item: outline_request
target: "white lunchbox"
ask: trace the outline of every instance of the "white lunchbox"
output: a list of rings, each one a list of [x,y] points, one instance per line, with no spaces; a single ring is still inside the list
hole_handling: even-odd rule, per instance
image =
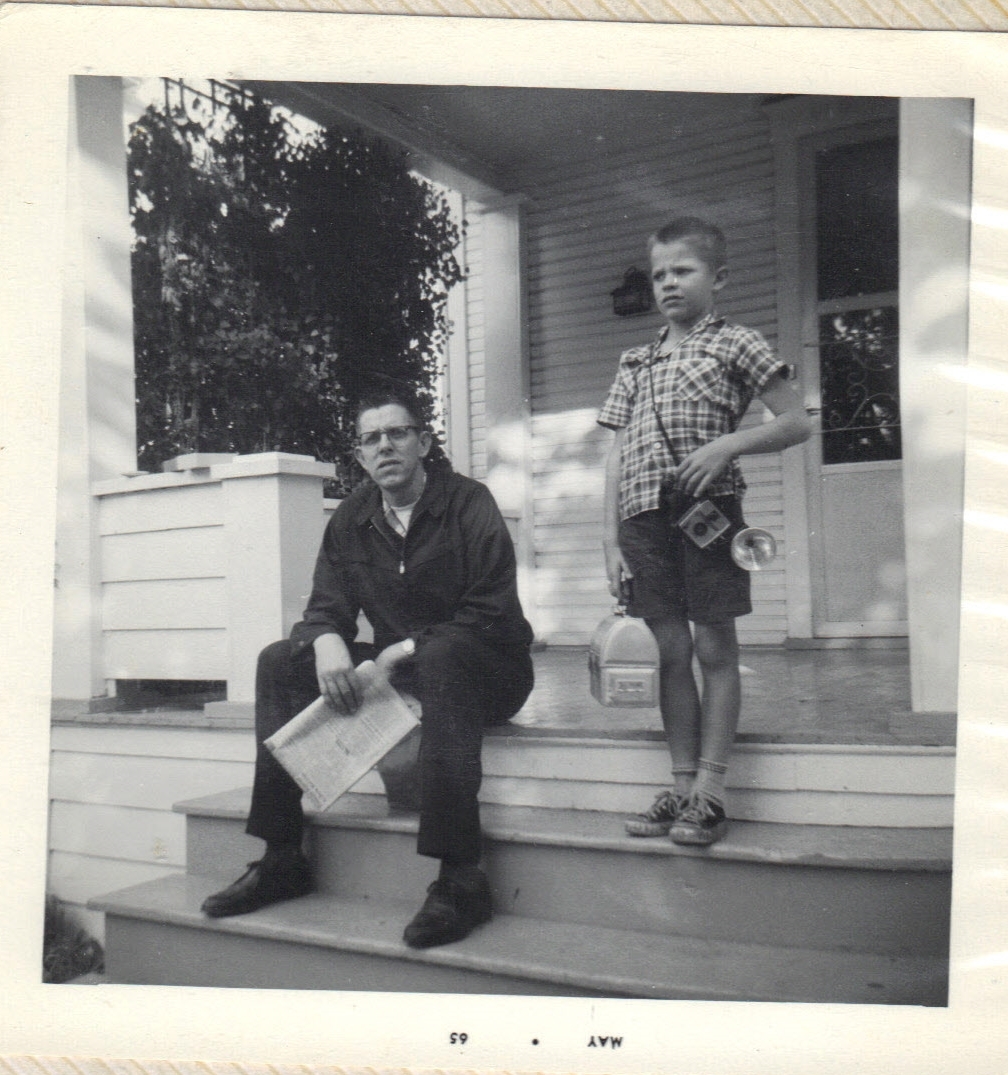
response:
[[[616,606],[614,613],[602,621],[595,630],[591,639],[589,653],[590,690],[594,698],[604,706],[615,707],[659,707],[659,653],[657,643],[652,633],[643,620],[628,615],[622,602]]]

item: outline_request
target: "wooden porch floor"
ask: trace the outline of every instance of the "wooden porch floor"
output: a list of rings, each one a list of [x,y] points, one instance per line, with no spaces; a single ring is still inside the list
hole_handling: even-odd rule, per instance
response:
[[[855,648],[796,649],[772,647],[743,647],[741,653],[742,711],[737,741],[746,743],[843,744],[925,747],[954,747],[957,738],[955,713],[911,713],[907,646],[896,644]],[[511,722],[490,734],[611,737],[617,739],[664,740],[658,709],[606,708],[590,695],[586,647],[552,647],[533,652],[536,685],[525,707]],[[253,704],[220,701],[217,696],[186,695],[175,698],[141,694],[88,702],[53,702],[53,719],[57,722],[232,727],[251,727]]]
[[[956,714],[912,714],[910,707],[909,661],[906,647],[831,649],[795,649],[744,646],[740,658],[743,700],[738,742],[821,743],[910,746],[951,746],[955,745]],[[664,738],[657,709],[603,708],[590,694],[586,649],[579,647],[548,648],[534,654],[536,685],[527,704],[507,728],[512,733],[526,729],[558,735],[603,735],[618,738]]]

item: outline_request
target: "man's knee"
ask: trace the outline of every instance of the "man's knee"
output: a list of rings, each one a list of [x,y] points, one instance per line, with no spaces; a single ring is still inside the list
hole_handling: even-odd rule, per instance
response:
[[[424,707],[425,719],[440,708],[445,708],[455,720],[464,713],[478,726],[501,723],[513,717],[525,702],[533,686],[533,668],[527,651],[502,649],[492,646],[464,631],[446,631],[426,640],[418,650],[416,661],[417,693]]]
[[[419,646],[415,659],[416,693],[423,707],[424,721],[429,730],[435,723],[463,721],[474,726],[482,726],[499,693],[494,686],[501,670],[498,654],[462,632],[440,632]]]
[[[291,655],[291,647],[288,639],[283,639],[267,645],[260,653],[257,662],[257,677],[267,676],[274,679],[277,674],[285,675],[290,663]]]
[[[415,659],[418,674],[423,679],[455,676],[475,667],[480,663],[477,643],[467,637],[460,632],[439,632],[424,642],[417,652]]]

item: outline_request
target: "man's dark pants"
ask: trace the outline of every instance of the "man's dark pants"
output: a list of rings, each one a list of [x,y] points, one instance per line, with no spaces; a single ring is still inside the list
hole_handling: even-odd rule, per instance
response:
[[[434,637],[422,641],[414,658],[395,667],[392,684],[418,698],[422,711],[420,763],[421,808],[417,850],[419,854],[466,863],[478,862],[481,852],[481,835],[477,795],[482,780],[481,751],[484,727],[506,722],[519,711],[531,691],[533,680],[531,659],[526,648],[491,646],[464,629],[443,626]],[[259,656],[256,684],[256,768],[247,832],[270,842],[300,843],[303,831],[301,789],[271,755],[263,741],[319,696],[312,648],[293,658],[288,640],[269,645]],[[354,644],[354,664],[374,655],[373,648]]]

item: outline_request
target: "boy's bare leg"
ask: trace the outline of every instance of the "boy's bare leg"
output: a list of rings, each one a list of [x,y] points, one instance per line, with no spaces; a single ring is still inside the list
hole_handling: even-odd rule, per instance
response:
[[[680,811],[668,834],[674,843],[706,846],[721,838],[727,827],[724,807],[726,774],[739,717],[741,692],[738,664],[738,646],[734,621],[696,625],[695,646],[703,677],[702,712],[698,771],[689,803]]]
[[[739,665],[739,650],[734,619],[716,624],[696,624],[695,646],[703,677],[702,712],[699,758],[717,768],[712,770],[702,764],[695,789],[707,794],[723,805],[724,793],[724,772],[729,762],[739,721],[741,696]]]
[[[700,742],[701,710],[700,697],[692,668],[693,642],[688,621],[685,617],[645,619],[658,644],[660,659],[660,711],[670,753],[673,781],[669,790],[662,791],[648,810],[627,819],[625,823],[627,833],[634,837],[667,835],[690,793],[697,770]]]
[[[696,774],[701,747],[701,701],[693,671],[694,642],[688,619],[684,616],[647,620],[658,644],[660,657],[660,707],[662,720],[671,755],[673,774]],[[689,793],[691,780],[686,779],[684,787],[681,776],[677,782],[677,794]]]

